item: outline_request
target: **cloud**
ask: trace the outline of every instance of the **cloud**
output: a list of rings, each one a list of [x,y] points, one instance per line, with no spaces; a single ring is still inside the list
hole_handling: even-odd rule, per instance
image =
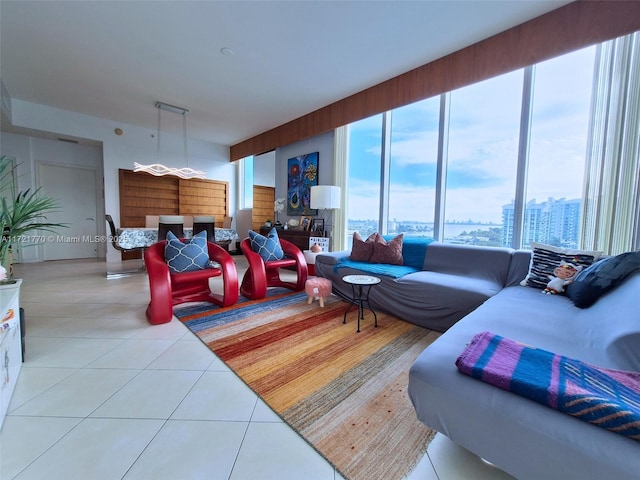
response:
[[[502,206],[510,203],[515,196],[523,71],[517,71],[451,92],[451,107],[445,218],[451,220],[501,221]],[[582,196],[592,77],[595,49],[592,47],[536,65],[526,202],[532,199],[541,202],[549,198],[578,198]],[[392,163],[389,208],[389,219],[432,221],[435,195],[435,170],[437,151],[437,124],[439,103],[438,99],[430,99],[393,111],[391,154]],[[377,218],[379,206],[379,167],[381,148],[381,115],[358,123],[352,138],[352,156],[363,167],[352,172],[360,182],[352,180],[350,211],[355,219]]]
[[[437,164],[438,139],[437,132],[417,132],[410,134],[405,134],[402,139],[392,138],[390,150],[390,155],[394,166],[398,168],[411,167],[409,166],[428,164]]]

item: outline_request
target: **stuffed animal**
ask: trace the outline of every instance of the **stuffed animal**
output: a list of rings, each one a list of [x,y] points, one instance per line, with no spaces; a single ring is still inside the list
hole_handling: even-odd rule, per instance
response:
[[[582,270],[582,266],[567,262],[561,261],[560,265],[554,269],[554,276],[549,275],[550,281],[548,282],[546,287],[542,292],[546,294],[556,294],[564,292],[566,286],[570,284],[574,279],[578,272]]]

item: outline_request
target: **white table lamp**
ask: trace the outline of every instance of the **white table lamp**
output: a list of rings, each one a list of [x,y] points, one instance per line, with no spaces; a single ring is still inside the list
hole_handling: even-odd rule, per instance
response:
[[[341,206],[341,191],[340,187],[332,185],[320,185],[316,186],[312,186],[310,194],[310,207],[313,209],[317,209],[322,210],[321,218],[324,217],[326,210],[330,210],[339,209]],[[327,218],[327,224],[325,228],[328,236],[331,237],[332,225],[331,221],[332,215],[331,213]]]
[[[341,191],[340,187],[331,185],[319,185],[311,187],[310,206],[313,209],[338,209],[341,205],[340,201]]]

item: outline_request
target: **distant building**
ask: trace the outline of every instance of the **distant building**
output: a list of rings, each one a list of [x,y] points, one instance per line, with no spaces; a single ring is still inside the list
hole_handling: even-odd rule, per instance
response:
[[[581,209],[581,199],[557,199],[549,198],[546,202],[536,203],[535,198],[526,204],[525,211],[524,228],[522,245],[526,248],[533,242],[539,242],[564,247],[577,248],[580,233]],[[502,215],[503,220],[502,231],[502,245],[511,245],[513,236],[514,214],[514,202],[503,206]]]

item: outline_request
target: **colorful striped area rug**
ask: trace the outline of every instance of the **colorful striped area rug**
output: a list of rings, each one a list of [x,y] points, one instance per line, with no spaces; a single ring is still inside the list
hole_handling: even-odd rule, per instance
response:
[[[323,309],[315,302],[309,305],[306,294],[271,288],[269,296],[261,301],[245,301],[223,310],[207,303],[175,308],[175,314],[267,403],[277,413],[331,463],[346,479],[400,479],[405,477],[422,457],[435,432],[418,421],[407,394],[408,370],[419,354],[441,334],[411,324],[384,313],[378,313],[378,328],[374,328],[372,314],[368,312],[361,324],[361,333],[356,332],[356,311],[353,307],[347,318],[347,324],[342,323],[346,304],[335,297],[328,298]]]

